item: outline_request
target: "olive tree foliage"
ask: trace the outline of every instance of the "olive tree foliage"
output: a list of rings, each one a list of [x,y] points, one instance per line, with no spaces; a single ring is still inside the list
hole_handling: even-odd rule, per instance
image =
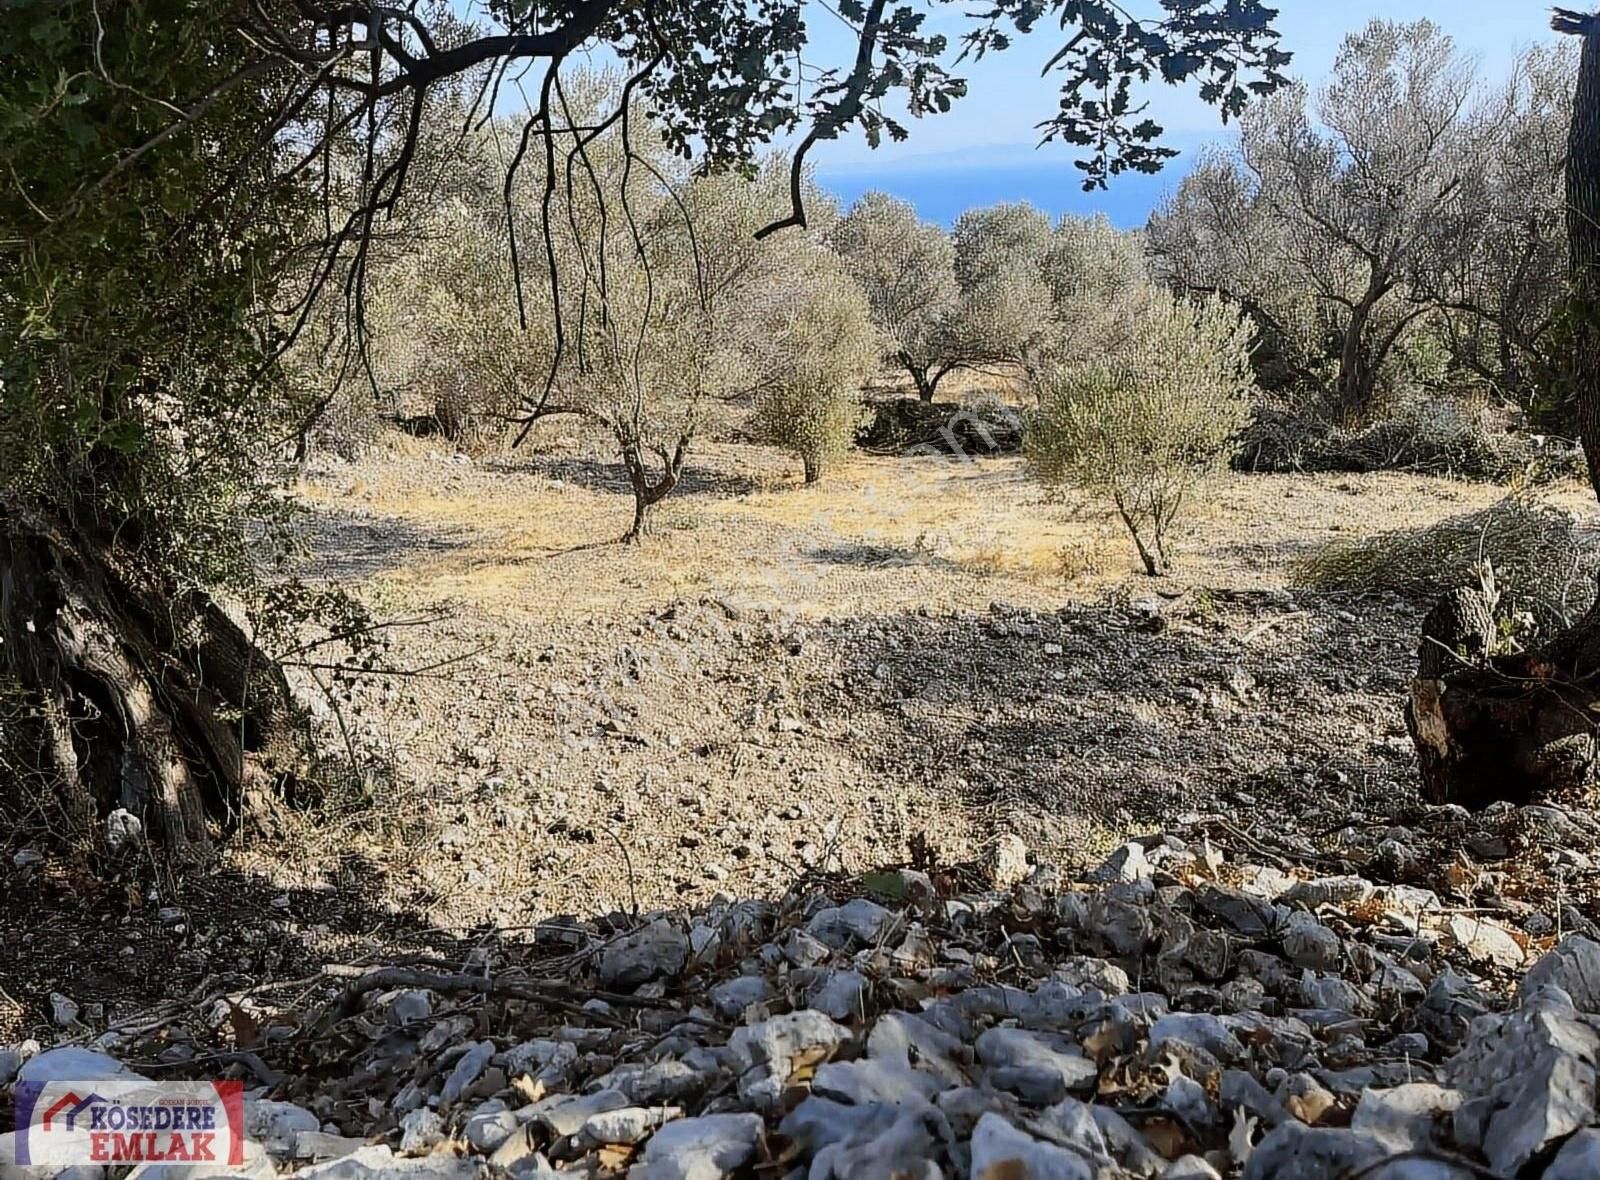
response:
[[[611,428],[635,495],[636,513],[628,538],[637,540],[648,526],[648,510],[678,486],[692,442],[715,408],[742,390],[747,379],[748,333],[757,327],[747,308],[760,305],[784,278],[785,260],[802,234],[767,242],[754,237],[786,182],[786,161],[774,157],[753,180],[733,173],[688,179],[659,194],[625,239],[634,252],[614,258],[609,283],[623,283],[624,300],[577,312],[587,323],[599,363],[590,368],[578,354],[558,385],[564,403],[579,407]],[[599,258],[585,265],[585,273],[598,274]]]
[[[1054,227],[1045,213],[1026,203],[1009,203],[963,212],[948,235],[941,227],[920,220],[909,202],[871,192],[857,201],[831,231],[828,239],[867,296],[873,319],[886,341],[886,360],[909,375],[920,400],[932,402],[943,379],[957,370],[1002,367],[1014,370],[1035,366],[1055,353],[1069,336],[1080,333],[1085,319],[1098,314],[1106,296],[1146,281],[1141,244],[1103,220],[1065,217]]]
[[[543,269],[552,305],[561,299],[554,219],[586,171],[562,166],[580,141],[603,130],[625,139],[624,153],[663,149],[697,171],[747,170],[778,136],[800,135],[788,175],[787,198],[757,228],[763,235],[806,223],[804,164],[815,145],[858,130],[871,141],[906,135],[906,121],[946,110],[967,88],[948,62],[952,47],[976,56],[1000,52],[1049,14],[1059,19],[1065,43],[1051,63],[1063,83],[1060,107],[1041,124],[1046,136],[1084,147],[1090,184],[1128,168],[1154,169],[1168,153],[1136,94],[1142,81],[1193,85],[1226,119],[1285,82],[1274,11],[1259,0],[1154,0],[1138,12],[1107,0],[992,0],[949,37],[928,31],[929,4],[849,0],[838,9],[855,34],[850,54],[834,61],[814,43],[802,0],[624,3],[620,0],[489,0],[466,15],[445,0],[336,5],[313,0],[260,0],[252,3],[109,5],[93,0],[17,0],[0,31],[14,69],[5,77],[7,249],[27,254],[24,266],[8,268],[7,331],[29,346],[7,349],[13,368],[5,390],[43,411],[9,415],[27,453],[7,470],[55,479],[97,440],[172,437],[139,429],[144,403],[97,392],[151,380],[153,368],[181,357],[247,377],[226,382],[250,413],[273,403],[242,391],[276,367],[326,296],[345,307],[359,342],[386,226],[435,190],[427,137],[467,137],[519,92],[529,101],[499,159],[511,284],[519,328],[531,323],[526,275]],[[580,136],[562,119],[561,77],[598,50],[612,57],[626,84]],[[68,398],[54,397],[40,322],[80,313],[84,355],[110,371],[108,382],[72,379]],[[174,301],[247,275],[248,299],[284,314],[273,334],[248,331],[243,314],[188,316]],[[98,481],[152,529],[191,510],[188,497],[157,504],[125,481]],[[296,266],[275,265],[287,210],[310,198],[321,215],[300,233]],[[560,317],[548,376],[524,410],[542,406],[568,348]],[[230,338],[166,347],[175,324],[195,332],[201,319]],[[223,416],[201,395],[189,428],[195,437]],[[179,245],[207,251],[220,266],[188,265]],[[165,325],[141,336],[130,312]],[[305,280],[295,295],[272,290],[285,277]],[[519,232],[520,211],[531,209],[537,233]],[[177,285],[141,267],[178,271]]]
[[[1122,302],[1117,344],[1095,355],[1058,365],[1034,377],[1038,404],[1028,424],[1027,451],[1033,473],[1049,487],[1074,487],[1109,502],[1130,534],[1146,572],[1155,577],[1169,572],[1174,526],[1197,495],[1205,478],[1226,466],[1236,436],[1249,419],[1255,390],[1249,358],[1251,327],[1238,311],[1219,299],[1197,300],[1147,288],[1140,296]]]
[[[1427,21],[1405,24],[1377,20],[1343,41],[1326,84],[1314,97],[1302,84],[1288,87],[1251,109],[1242,121],[1234,156],[1211,158],[1149,225],[1153,247],[1189,287],[1232,295],[1287,341],[1305,341],[1324,327],[1331,333],[1334,406],[1341,415],[1358,418],[1370,413],[1385,364],[1412,324],[1432,309],[1424,292],[1469,179],[1484,168],[1503,116],[1480,92],[1471,65],[1447,35]]]
[[[364,366],[355,375],[354,397],[379,400],[413,424],[424,410],[427,425],[453,437],[510,442],[534,421],[568,413],[605,426],[636,499],[631,540],[644,534],[653,507],[679,483],[696,434],[730,400],[788,388],[795,408],[814,401],[827,436],[809,443],[810,432],[788,433],[813,472],[839,445],[839,398],[846,412],[861,375],[860,351],[874,340],[867,316],[822,315],[805,305],[842,285],[846,295],[860,296],[821,236],[831,220],[828,199],[808,193],[811,227],[758,240],[755,232],[786,197],[789,161],[772,155],[755,172],[692,176],[655,143],[623,144],[620,127],[591,135],[624,84],[615,74],[583,72],[560,84],[556,169],[549,245],[554,259],[533,258],[524,297],[529,329],[519,329],[507,258],[509,239],[494,162],[516,129],[498,121],[452,148],[460,167],[371,274]],[[542,187],[545,164],[535,160],[518,183]],[[518,223],[522,235],[538,237],[541,227],[532,218]],[[834,302],[834,313],[858,307]]]
[[[958,294],[944,325],[943,349],[957,367],[1024,366],[1046,339],[1052,317],[1051,290],[1044,275],[1044,263],[1052,243],[1052,227],[1047,215],[1028,203],[1017,202],[964,211],[952,227],[953,262]]]
[[[459,446],[488,446],[503,438],[547,355],[549,334],[534,322],[526,333],[517,326],[515,308],[506,299],[505,235],[499,221],[458,198],[448,198],[414,222],[385,259],[373,264],[364,311],[364,337],[358,348],[344,333],[343,310],[329,301],[308,324],[284,359],[287,372],[315,399],[296,444],[297,457],[304,460],[312,446],[353,457],[374,443],[384,421],[416,434],[436,434]]]
[[[423,248],[396,260],[373,286],[372,306],[381,323],[370,335],[377,348],[373,369],[380,375],[377,390],[361,389],[364,398],[376,392],[388,413],[402,422],[419,421],[454,442],[493,445],[508,438],[509,424],[534,392],[552,348],[553,333],[548,318],[532,319],[526,331],[519,328],[514,305],[504,297],[509,280],[503,220],[480,202],[453,197],[431,211],[418,228]]]
[[[572,346],[558,364],[551,396],[541,414],[577,413],[604,424],[612,434],[635,497],[635,516],[627,539],[636,540],[648,529],[651,509],[679,485],[696,435],[725,404],[754,396],[770,434],[799,453],[810,476],[839,449],[841,398],[846,411],[875,340],[863,300],[821,240],[830,205],[819,192],[806,194],[814,225],[779,236],[758,237],[756,232],[786,194],[791,171],[787,157],[771,155],[752,176],[730,173],[694,177],[675,173],[667,160],[640,170],[636,154],[602,136],[585,147],[581,165],[589,179],[578,188],[557,241],[564,292],[559,313]],[[770,411],[776,398],[797,418],[777,424]]]
[[[149,234],[143,207],[125,196],[155,169],[183,158],[194,192],[187,198],[169,186],[141,194],[183,233],[226,210],[262,219],[248,250],[227,255],[244,267],[274,253],[258,245],[284,203],[313,202],[320,211],[291,263],[244,286],[262,306],[286,276],[297,283],[273,303],[281,318],[271,335],[243,333],[259,356],[235,391],[280,368],[285,351],[335,302],[349,338],[325,343],[342,375],[352,352],[365,370],[373,276],[384,267],[387,229],[435,192],[439,174],[429,140],[468,139],[517,92],[528,101],[499,157],[510,292],[520,330],[533,324],[530,280],[542,279],[551,308],[561,305],[559,220],[587,170],[564,166],[590,136],[617,135],[640,161],[661,149],[697,172],[747,171],[777,137],[798,136],[785,194],[755,227],[764,236],[807,224],[804,165],[815,145],[858,130],[872,142],[906,136],[906,121],[946,110],[967,88],[949,63],[950,39],[926,29],[930,3],[848,0],[837,12],[855,30],[853,52],[834,61],[812,41],[802,0],[624,3],[620,0],[488,0],[469,15],[444,0],[339,5],[303,0],[151,8],[118,4],[112,22],[97,0],[21,1],[6,8],[9,57],[28,64],[7,77],[5,102],[24,132],[8,150],[9,241],[86,245],[72,263],[86,284],[135,272],[85,244],[119,241],[125,258],[174,259],[171,242]],[[1155,0],[1140,14],[1107,0],[1055,0],[1067,42],[1051,63],[1062,79],[1062,104],[1042,125],[1046,135],[1086,148],[1089,184],[1128,168],[1154,169],[1168,153],[1135,96],[1138,82],[1192,83],[1228,119],[1285,81],[1273,11],[1258,0]],[[626,82],[578,135],[563,116],[562,79],[596,51],[610,55]],[[965,54],[1000,52],[1047,13],[1031,0],[993,0],[954,35]],[[45,432],[92,422],[101,438],[138,431],[138,415],[42,396]],[[124,376],[147,369],[127,320],[95,325],[97,353]],[[556,315],[547,371],[520,409],[535,418],[548,401],[569,348],[564,317]],[[194,511],[184,496],[156,504],[138,493],[124,505],[152,525]],[[36,445],[16,471],[54,467],[63,453]],[[39,303],[35,289],[9,304],[18,323]],[[244,394],[237,402],[254,411],[276,402]],[[39,155],[64,136],[77,136],[62,153]],[[185,355],[152,343],[149,357]],[[31,369],[22,395],[41,392]]]
[[[1485,121],[1495,132],[1481,166],[1463,177],[1459,200],[1454,201],[1436,264],[1420,274],[1418,295],[1436,303],[1454,362],[1477,376],[1503,399],[1547,414],[1553,409],[1571,341],[1562,323],[1567,262],[1564,175],[1577,69],[1577,51],[1569,42],[1530,48],[1518,57],[1504,86],[1487,100],[1494,117]]]
[[[1103,214],[1090,217],[1063,216],[1054,228],[1052,238],[1041,262],[1043,279],[1049,293],[1050,326],[1034,361],[1035,368],[1082,358],[1114,344],[1122,309],[1128,299],[1140,299],[1153,280],[1143,236],[1118,230]]]
[[[1151,276],[1143,235],[1118,230],[1103,213],[1085,217],[1064,215],[1057,224],[1042,261],[1055,315],[1073,320],[1092,307],[1115,300],[1125,292],[1150,282]]]
[[[758,381],[751,427],[758,440],[787,449],[801,460],[806,484],[814,483],[848,448],[861,415],[860,388],[874,370],[882,348],[865,295],[832,252],[821,248],[810,251],[804,265],[789,270],[789,280],[759,312],[760,329],[751,349]]]
[[[218,32],[243,59],[243,71],[222,80],[222,90],[272,80],[279,90],[258,135],[241,137],[233,155],[251,154],[262,142],[290,142],[295,150],[281,176],[318,179],[329,197],[327,159],[334,144],[354,141],[359,161],[353,195],[342,184],[301,300],[292,309],[290,335],[300,332],[329,288],[340,287],[360,341],[380,228],[428,187],[418,173],[423,129],[464,90],[459,129],[466,135],[516,91],[528,108],[504,160],[508,231],[514,231],[519,193],[538,209],[535,238],[507,232],[519,326],[529,323],[528,279],[542,268],[552,304],[560,303],[555,195],[585,181],[584,169],[565,169],[558,159],[604,133],[619,132],[626,152],[654,141],[698,172],[751,171],[766,144],[795,135],[785,199],[756,230],[763,236],[808,224],[804,168],[815,146],[856,130],[873,143],[907,136],[906,121],[945,111],[967,91],[951,60],[952,40],[927,28],[933,1],[845,0],[835,14],[853,29],[854,45],[844,60],[831,60],[813,39],[804,0],[695,0],[670,6],[655,0],[489,0],[467,20],[445,0],[328,6],[316,0],[264,0],[234,9],[232,26]],[[1064,30],[1065,43],[1049,64],[1062,80],[1060,107],[1040,124],[1045,136],[1086,148],[1085,183],[1092,186],[1125,169],[1154,170],[1171,154],[1135,92],[1139,83],[1193,84],[1226,120],[1286,82],[1274,11],[1259,0],[1151,0],[1145,12],[1130,11],[1112,0],[994,0],[968,16],[953,36],[964,57],[1001,52],[1049,13]],[[598,50],[610,58],[626,81],[613,105],[576,136],[562,115],[561,78]],[[171,99],[169,124],[202,121],[216,96],[205,89]],[[561,319],[544,386],[524,410],[535,417],[548,399],[569,344]],[[542,160],[544,184],[531,192],[518,179]]]
[[[272,109],[276,94],[258,85],[218,94],[203,128],[174,127],[170,136],[134,156],[162,120],[161,104],[122,82],[130,76],[163,93],[206,92],[248,66],[248,54],[226,36],[234,6],[221,2],[102,6],[31,2],[8,4],[0,15],[0,50],[7,62],[0,98],[5,183],[0,184],[0,251],[0,446],[6,499],[52,505],[88,528],[112,534],[131,518],[141,522],[136,555],[158,567],[236,585],[250,570],[235,527],[240,515],[265,510],[261,448],[288,419],[275,372],[254,393],[239,379],[259,367],[283,264],[305,228],[299,191],[269,188],[280,154],[271,143],[225,178],[218,170],[230,141],[251,137]]]
[[[284,359],[299,380],[323,392],[303,426],[324,445],[337,449],[359,448],[384,418],[416,433],[437,433],[460,445],[489,446],[507,441],[525,402],[541,393],[554,344],[550,302],[535,289],[529,298],[538,311],[524,328],[519,322],[508,255],[511,237],[502,189],[501,160],[516,128],[500,119],[428,150],[448,157],[429,164],[434,183],[371,248],[363,310],[363,336],[356,342],[344,333],[348,312],[341,299],[325,298]],[[537,233],[537,220],[520,206],[516,211],[516,232],[525,238]]]

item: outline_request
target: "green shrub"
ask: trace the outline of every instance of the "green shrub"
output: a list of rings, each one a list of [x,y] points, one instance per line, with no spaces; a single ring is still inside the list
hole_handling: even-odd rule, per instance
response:
[[[757,398],[753,425],[756,433],[762,440],[790,451],[802,461],[806,484],[816,483],[826,467],[846,451],[861,417],[861,407],[856,389],[812,373],[804,377],[793,377],[766,389]]]
[[[1149,290],[1117,310],[1120,321],[1113,344],[1100,355],[1060,365],[1035,377],[1038,407],[1028,426],[1026,449],[1036,476],[1047,485],[1076,487],[1111,502],[1132,537],[1148,574],[1164,574],[1171,564],[1168,543],[1173,526],[1204,478],[1227,464],[1236,436],[1249,418],[1254,388],[1249,361],[1250,331],[1237,312],[1216,301],[1196,302]]]

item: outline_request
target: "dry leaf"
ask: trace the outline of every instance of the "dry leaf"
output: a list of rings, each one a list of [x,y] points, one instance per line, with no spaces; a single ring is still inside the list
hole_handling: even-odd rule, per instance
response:
[[[630,1163],[636,1152],[636,1147],[624,1145],[606,1145],[599,1148],[596,1154],[599,1165],[603,1170],[620,1171]]]
[[[1453,889],[1463,894],[1469,894],[1475,889],[1481,874],[1477,867],[1466,861],[1464,857],[1459,858],[1446,867],[1443,874],[1446,883]]]
[[[1141,1127],[1144,1137],[1159,1154],[1168,1160],[1180,1158],[1189,1153],[1192,1142],[1186,1131],[1175,1121],[1163,1118],[1156,1118],[1145,1121]]]

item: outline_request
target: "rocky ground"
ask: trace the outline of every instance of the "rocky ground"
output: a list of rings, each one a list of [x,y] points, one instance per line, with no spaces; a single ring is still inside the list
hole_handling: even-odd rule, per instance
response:
[[[352,689],[343,728],[380,766],[432,768],[430,789],[408,793],[419,840],[443,855],[394,866],[413,885],[412,903],[438,921],[477,921],[469,902],[483,898],[500,925],[525,923],[545,913],[777,887],[804,869],[829,864],[859,869],[904,858],[913,833],[960,860],[1010,831],[1065,864],[1084,865],[1131,828],[1195,807],[1272,807],[1299,820],[1336,793],[1342,807],[1368,814],[1409,799],[1413,757],[1398,705],[1413,659],[1415,612],[1401,602],[1352,603],[1276,592],[1220,592],[1168,601],[1159,596],[1040,609],[994,601],[985,610],[803,620],[721,599],[677,601],[630,621],[550,629],[519,620],[490,633],[457,616],[461,647],[483,638],[488,675],[468,694],[446,681],[395,688],[382,680]]]
[[[327,963],[306,978],[231,986],[221,974],[195,993],[106,1024],[57,996],[58,1035],[85,1048],[19,1044],[0,1052],[0,1077],[24,1081],[131,1070],[150,1077],[237,1075],[249,1084],[250,1175],[334,1178],[625,1176],[649,1180],[782,1176],[826,1180],[959,1176],[982,1180],[1165,1178],[1456,1180],[1485,1176],[1575,1180],[1600,1174],[1600,933],[1592,924],[1600,825],[1587,812],[1537,805],[1470,816],[1456,808],[1421,808],[1388,825],[1348,823],[1314,841],[1223,815],[1195,816],[1122,846],[1087,873],[1072,875],[1006,839],[980,863],[893,868],[860,875],[813,873],[769,900],[718,898],[704,907],[545,921],[521,937],[501,930],[378,963]]]

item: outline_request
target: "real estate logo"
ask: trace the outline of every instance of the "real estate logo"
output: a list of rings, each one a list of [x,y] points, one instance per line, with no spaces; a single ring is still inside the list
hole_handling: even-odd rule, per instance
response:
[[[236,1081],[158,1083],[142,1079],[19,1082],[15,1095],[16,1128],[15,1163],[20,1166],[53,1165],[210,1162],[238,1166],[244,1163],[243,1083]]]

